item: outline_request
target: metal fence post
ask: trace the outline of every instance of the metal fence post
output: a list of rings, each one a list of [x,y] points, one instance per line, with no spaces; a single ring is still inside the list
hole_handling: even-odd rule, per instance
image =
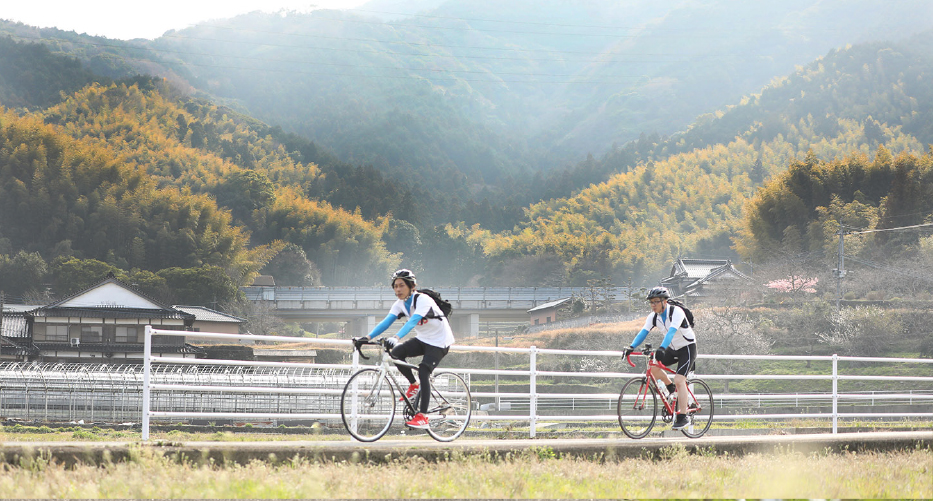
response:
[[[359,423],[359,413],[358,402],[359,398],[358,389],[358,380],[354,378],[352,388],[349,389],[352,391],[353,398],[351,404],[351,426],[354,430],[358,429]],[[351,377],[359,371],[360,359],[360,352],[358,349],[354,349],[352,353],[352,367],[350,377]]]
[[[534,438],[536,433],[537,404],[536,381],[536,346],[532,345],[530,348],[530,386],[529,390],[530,396],[530,413],[529,417],[530,421],[530,438]]]
[[[838,401],[838,355],[834,353],[832,357],[832,433],[837,434],[837,427],[838,411],[837,407]]]
[[[143,359],[144,365],[142,405],[142,440],[144,441],[149,439],[150,411],[150,378],[151,364],[152,326],[146,324],[144,336],[144,355]]]

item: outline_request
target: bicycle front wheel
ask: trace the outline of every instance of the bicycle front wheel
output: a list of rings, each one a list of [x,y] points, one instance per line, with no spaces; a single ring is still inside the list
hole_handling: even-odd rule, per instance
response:
[[[658,408],[657,394],[651,389],[645,377],[631,379],[625,383],[621,390],[617,405],[617,413],[622,431],[631,438],[639,439],[648,435],[653,427],[657,418]]]
[[[682,429],[683,434],[690,438],[698,438],[706,433],[710,427],[714,413],[714,403],[711,391],[706,383],[697,379],[687,381],[688,387],[693,395],[689,398],[688,411],[688,415],[690,422],[687,427]]]
[[[341,396],[341,417],[348,432],[356,439],[363,442],[374,442],[386,434],[390,427],[394,418],[396,406],[396,398],[392,387],[387,378],[379,369],[363,369],[354,374],[348,381]]]
[[[433,438],[442,442],[449,442],[454,440],[464,433],[469,424],[472,410],[472,400],[468,386],[459,375],[448,372],[441,372],[433,375],[431,382],[431,394],[432,402],[427,414],[429,423],[428,434]]]

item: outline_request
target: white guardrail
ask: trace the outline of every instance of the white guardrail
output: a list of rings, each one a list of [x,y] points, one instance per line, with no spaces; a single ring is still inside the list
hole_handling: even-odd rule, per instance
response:
[[[155,363],[201,365],[327,369],[347,371],[348,376],[361,368],[358,352],[353,351],[352,365],[230,360],[196,359],[152,356],[152,335],[236,341],[245,340],[270,342],[297,343],[352,347],[350,340],[340,340],[163,330],[145,326],[142,402],[142,440],[148,440],[151,418],[244,419],[275,419],[340,421],[340,412],[296,413],[256,413],[151,411],[152,391],[177,391],[210,393],[227,392],[259,394],[340,396],[343,389],[324,388],[251,387],[237,386],[160,384],[151,383],[151,365]],[[854,362],[904,363],[930,364],[933,375],[933,359],[910,359],[871,357],[823,356],[721,355],[701,355],[699,359],[832,361],[831,374],[782,375],[778,374],[732,375],[700,374],[702,380],[832,380],[832,393],[792,393],[765,395],[713,394],[720,409],[724,402],[771,399],[779,401],[808,402],[831,399],[833,433],[837,432],[838,417],[888,417],[933,418],[933,412],[890,413],[838,412],[838,401],[891,400],[929,401],[933,407],[933,391],[917,393],[870,392],[864,393],[838,393],[838,380],[911,381],[933,383],[933,376],[839,375],[838,365],[839,361]],[[529,370],[498,370],[443,367],[448,371],[471,375],[528,376],[529,392],[470,392],[474,398],[495,398],[497,403],[503,398],[526,399],[528,403],[528,415],[473,413],[472,421],[527,421],[530,426],[530,437],[535,437],[537,421],[617,421],[613,404],[606,407],[613,410],[613,414],[583,415],[539,415],[543,399],[618,400],[618,393],[577,394],[537,392],[536,384],[539,377],[615,378],[623,380],[638,376],[638,373],[537,371],[537,354],[610,357],[623,357],[622,351],[601,351],[492,347],[452,345],[451,351],[492,352],[529,355]],[[827,413],[749,414],[722,414],[717,412],[713,420],[825,418]],[[498,406],[488,406],[492,410],[499,410]]]

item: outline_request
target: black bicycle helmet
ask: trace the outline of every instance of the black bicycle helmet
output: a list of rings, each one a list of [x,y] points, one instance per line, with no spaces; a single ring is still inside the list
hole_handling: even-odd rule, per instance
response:
[[[416,276],[411,270],[407,269],[399,269],[393,273],[391,278],[390,285],[393,284],[396,279],[401,278],[413,288],[416,284]]]
[[[650,289],[645,300],[649,300],[655,298],[669,299],[670,295],[669,290],[665,287],[659,287],[661,286]]]

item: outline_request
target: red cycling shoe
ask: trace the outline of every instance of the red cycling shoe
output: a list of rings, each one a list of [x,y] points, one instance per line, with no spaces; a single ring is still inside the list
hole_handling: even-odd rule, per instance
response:
[[[416,383],[412,383],[414,384],[410,384],[409,388],[406,390],[405,395],[409,400],[417,393],[420,388],[420,384]],[[405,399],[400,396],[399,401],[403,401]]]
[[[410,421],[406,422],[407,427],[418,429],[428,429],[429,425],[428,418],[422,413],[418,413]]]

